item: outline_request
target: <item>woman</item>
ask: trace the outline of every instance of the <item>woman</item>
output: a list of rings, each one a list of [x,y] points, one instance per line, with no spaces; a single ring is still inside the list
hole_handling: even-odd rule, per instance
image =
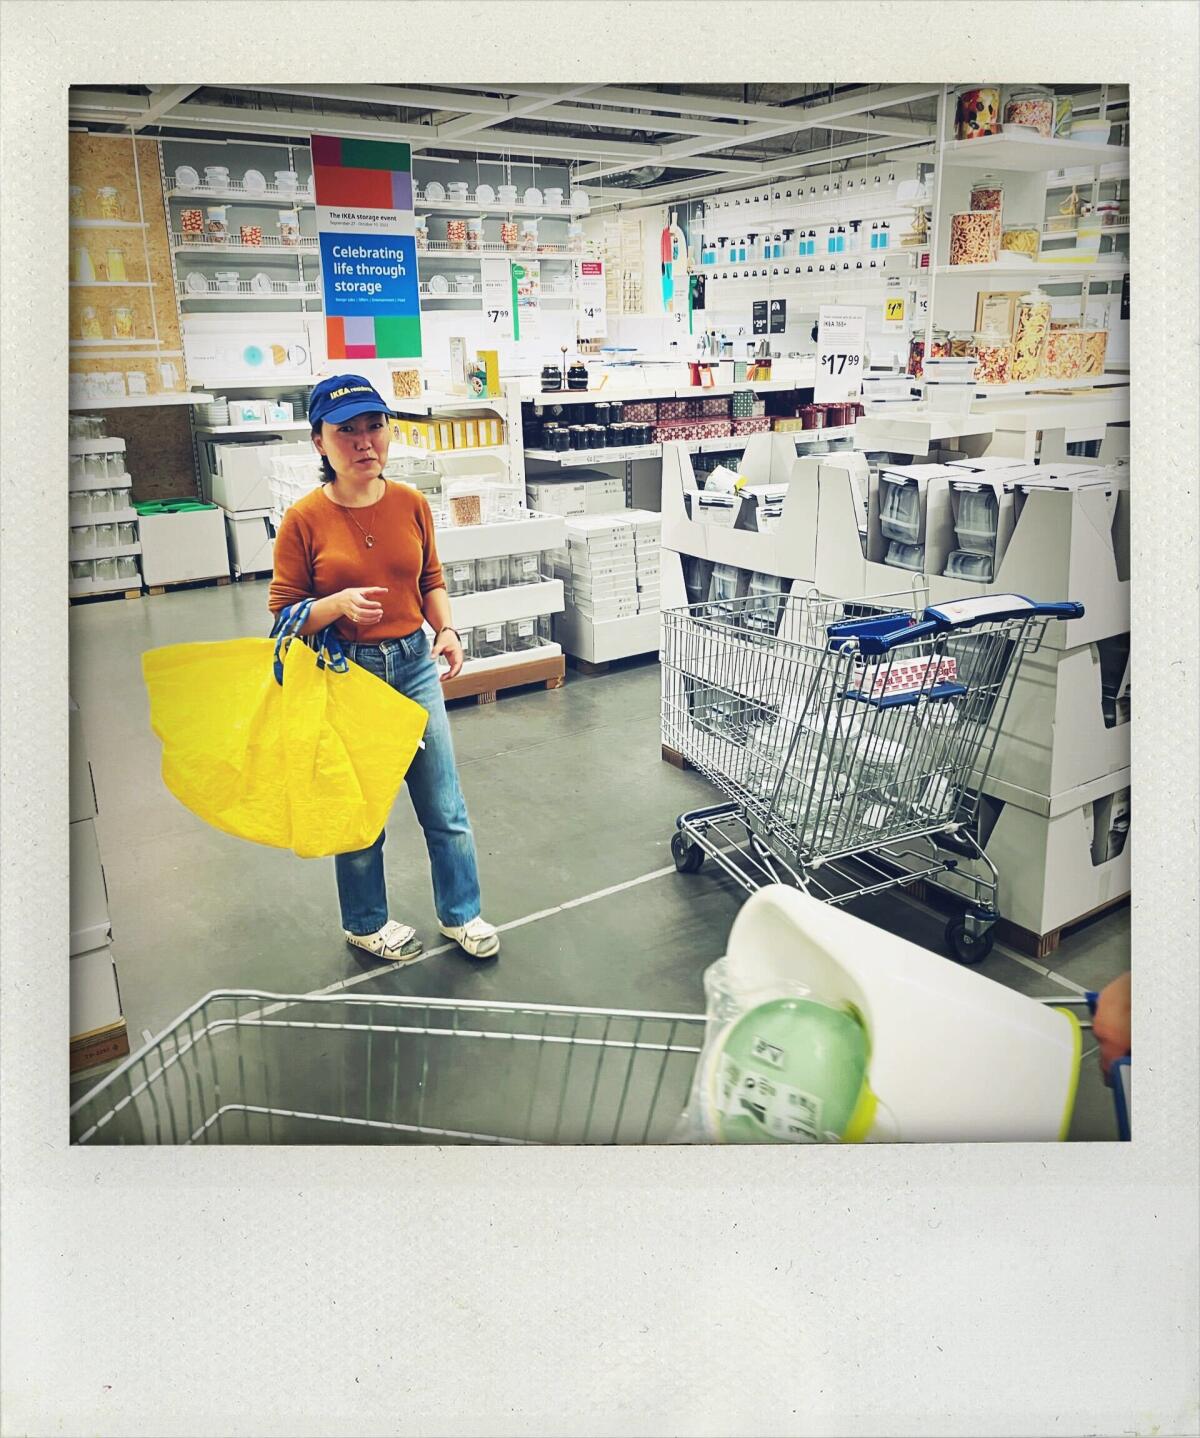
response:
[[[276,538],[268,606],[275,613],[305,598],[316,598],[302,633],[317,633],[332,624],[349,658],[424,707],[430,715],[424,737],[405,782],[427,842],[440,929],[473,958],[490,958],[500,951],[497,930],[482,919],[475,846],[458,779],[449,728],[435,661],[443,655],[450,665],[442,680],[453,678],[463,667],[463,648],[455,628],[436,550],[431,509],[420,492],[382,477],[390,443],[389,411],[375,388],[360,375],[338,375],[313,387],[309,409],[313,443],[322,460],[323,483],[286,511]],[[334,857],[344,935],[350,944],[395,963],[412,962],[423,949],[413,928],[388,918],[382,832],[371,848]],[[424,619],[434,631],[432,651],[421,625]]]

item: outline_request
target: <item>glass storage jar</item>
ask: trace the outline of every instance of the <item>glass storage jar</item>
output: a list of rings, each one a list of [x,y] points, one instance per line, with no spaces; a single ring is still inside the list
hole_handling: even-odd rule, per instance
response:
[[[972,212],[1002,210],[1003,182],[999,177],[987,172],[972,183],[969,208]]]
[[[508,582],[510,586],[515,586],[540,583],[541,565],[540,550],[531,552],[517,553],[508,556]]]
[[[74,560],[69,562],[71,581],[78,582],[90,582],[94,576],[94,563],[90,560]]]
[[[1038,378],[1042,373],[1045,345],[1050,329],[1051,303],[1040,293],[1034,292],[1023,297],[1018,310],[1013,343],[1013,355],[1011,363],[1011,380],[1024,382]]]
[[[968,140],[999,133],[1001,92],[999,85],[965,85],[956,94],[956,139]]]
[[[506,647],[508,652],[517,652],[536,648],[540,645],[536,617],[509,620],[506,626]]]
[[[1078,329],[1050,330],[1046,341],[1043,371],[1046,377],[1057,379],[1071,379],[1079,377],[1082,372],[1084,357],[1084,333]]]
[[[1015,224],[1002,227],[1000,250],[1015,255],[1026,256],[1032,260],[1038,256],[1040,244],[1040,232],[1036,224]]]
[[[118,540],[123,547],[138,544],[138,531],[136,522],[130,521],[123,521],[118,524]]]
[[[458,560],[450,562],[442,562],[447,592],[452,597],[474,592],[476,583],[476,568],[474,560]]]
[[[975,336],[973,331],[957,331],[950,334],[950,342],[949,355],[953,357],[972,357],[976,354]]]
[[[93,514],[110,513],[114,510],[113,492],[109,489],[96,489],[91,492],[91,510]]]
[[[951,266],[990,263],[994,263],[998,255],[1002,230],[1001,217],[999,210],[964,211],[951,216],[949,252],[949,262]]]
[[[137,579],[139,575],[138,561],[136,555],[117,556],[117,577],[123,579]]]
[[[1107,330],[1086,330],[1082,332],[1083,344],[1083,360],[1081,374],[1090,376],[1102,375],[1104,371],[1108,334]]]
[[[72,552],[87,552],[96,548],[94,528],[90,525],[71,525],[69,535],[69,547]]]
[[[118,578],[117,567],[117,560],[113,557],[100,558],[95,561],[95,577],[98,582],[109,582],[114,581]]]
[[[505,587],[507,580],[507,555],[497,557],[481,558],[476,561],[476,586],[478,592],[487,592]]]
[[[473,638],[475,657],[481,659],[495,657],[506,652],[505,645],[505,624],[501,623],[478,626],[474,629]]]
[[[992,385],[1008,384],[1012,378],[1013,344],[1009,337],[999,333],[989,332],[975,335],[977,361],[975,376],[977,383]]]
[[[1005,128],[1016,127],[1032,130],[1044,138],[1052,138],[1055,121],[1055,98],[1053,92],[1041,86],[1024,86],[1013,90],[1004,104],[1003,123]]]
[[[99,523],[94,526],[95,543],[96,549],[105,550],[115,548],[118,542],[117,529],[116,525],[112,523]]]

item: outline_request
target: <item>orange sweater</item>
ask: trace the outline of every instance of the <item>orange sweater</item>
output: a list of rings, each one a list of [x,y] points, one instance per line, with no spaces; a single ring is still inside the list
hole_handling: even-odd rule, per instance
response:
[[[384,495],[375,508],[348,510],[327,497],[324,486],[307,494],[286,511],[274,542],[274,574],[269,588],[268,605],[273,613],[304,598],[324,598],[349,587],[385,586],[389,592],[381,597],[384,618],[375,626],[358,626],[343,617],[334,627],[344,641],[372,643],[408,635],[423,625],[423,596],[445,583],[436,549],[432,515],[426,498],[410,486],[389,481]],[[375,538],[369,549],[355,521]]]

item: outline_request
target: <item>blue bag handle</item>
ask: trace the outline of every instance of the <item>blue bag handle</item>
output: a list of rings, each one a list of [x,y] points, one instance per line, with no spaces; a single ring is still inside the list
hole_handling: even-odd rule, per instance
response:
[[[308,598],[278,612],[269,637],[276,638],[273,666],[275,681],[282,686],[284,659],[292,638],[299,637],[316,651],[318,668],[328,667],[333,674],[347,672],[349,667],[340,640],[331,625],[314,635],[300,635],[299,632],[307,621],[315,600]]]
[[[1039,618],[1069,620],[1083,617],[1084,605],[1074,601],[1038,602],[1016,594],[996,594],[926,607],[921,618],[915,621],[903,613],[837,622],[827,627],[830,649],[837,651],[850,647],[849,641],[856,641],[859,654],[880,656],[893,648],[954,630],[969,628],[979,624],[1011,618]]]

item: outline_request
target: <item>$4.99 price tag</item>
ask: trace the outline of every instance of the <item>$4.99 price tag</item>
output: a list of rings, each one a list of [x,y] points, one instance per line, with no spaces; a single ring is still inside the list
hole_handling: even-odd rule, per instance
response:
[[[814,403],[840,402],[860,395],[865,362],[865,307],[822,306],[819,312],[817,359],[814,393]]]

